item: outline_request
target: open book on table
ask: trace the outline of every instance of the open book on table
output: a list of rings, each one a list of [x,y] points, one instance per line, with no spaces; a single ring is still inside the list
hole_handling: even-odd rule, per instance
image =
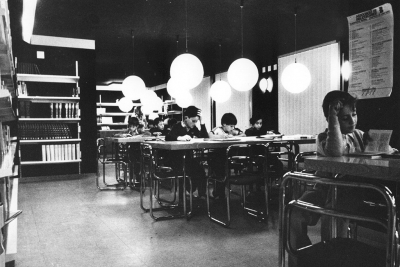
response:
[[[392,154],[389,144],[390,139],[392,134],[392,130],[379,130],[371,129],[368,133],[370,138],[368,141],[368,143],[365,148],[364,152],[358,152],[350,153],[349,156],[362,156],[375,157],[379,158],[380,157],[399,156],[400,159],[400,154]]]

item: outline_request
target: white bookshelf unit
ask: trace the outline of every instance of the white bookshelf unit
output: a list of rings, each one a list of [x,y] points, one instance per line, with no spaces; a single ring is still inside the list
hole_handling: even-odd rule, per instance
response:
[[[78,164],[78,173],[81,174],[81,154],[80,145],[81,141],[80,134],[81,130],[80,123],[80,94],[78,70],[78,62],[76,62],[76,76],[56,75],[30,74],[17,73],[18,91],[18,123],[20,144],[21,166],[21,177],[30,176],[23,172],[23,166],[31,165]],[[53,93],[51,90],[43,90],[35,88],[31,94],[30,87],[32,83],[51,83],[50,87],[55,89]],[[59,95],[53,95],[56,90],[60,91],[58,87],[67,89]],[[61,87],[60,84],[68,84],[65,86]],[[33,112],[36,109],[40,111]]]

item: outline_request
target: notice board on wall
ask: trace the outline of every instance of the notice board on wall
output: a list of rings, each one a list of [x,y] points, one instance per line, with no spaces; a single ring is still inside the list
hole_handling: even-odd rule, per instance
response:
[[[348,17],[349,33],[349,59],[352,65],[352,74],[349,81],[348,92],[359,99],[372,98],[389,97],[392,91],[393,85],[393,13],[391,4],[385,4],[373,9],[354,15]]]

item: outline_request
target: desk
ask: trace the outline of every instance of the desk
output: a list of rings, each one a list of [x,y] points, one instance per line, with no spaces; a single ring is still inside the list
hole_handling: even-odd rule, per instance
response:
[[[388,181],[399,181],[400,177],[400,159],[392,159],[388,158],[372,159],[368,157],[356,157],[352,156],[332,157],[312,156],[314,157],[306,157],[304,161],[306,168],[318,171],[339,174],[358,176],[367,178],[371,178]],[[387,249],[388,257],[392,257],[392,262],[387,262],[387,266],[391,265],[394,261],[395,251],[391,251],[395,233],[394,233],[396,226],[396,215],[395,204],[394,204],[391,212],[388,212],[388,216],[391,220],[388,220],[388,228],[391,233],[388,236],[388,240]],[[333,224],[335,227],[335,223],[333,220]],[[387,202],[391,202],[388,199]]]
[[[382,159],[373,159],[365,157],[352,157],[348,156],[336,157],[330,157],[315,156],[311,157],[306,157],[304,161],[306,168],[319,171],[349,175],[359,176],[384,180],[395,181],[400,181],[400,159],[380,158]]]

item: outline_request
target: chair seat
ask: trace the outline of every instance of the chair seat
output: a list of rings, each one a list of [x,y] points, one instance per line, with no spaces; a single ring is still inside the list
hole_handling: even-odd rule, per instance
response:
[[[368,245],[353,239],[343,238],[336,238],[329,241],[317,243],[317,244],[298,250],[298,267],[373,267],[385,266],[385,251]]]

